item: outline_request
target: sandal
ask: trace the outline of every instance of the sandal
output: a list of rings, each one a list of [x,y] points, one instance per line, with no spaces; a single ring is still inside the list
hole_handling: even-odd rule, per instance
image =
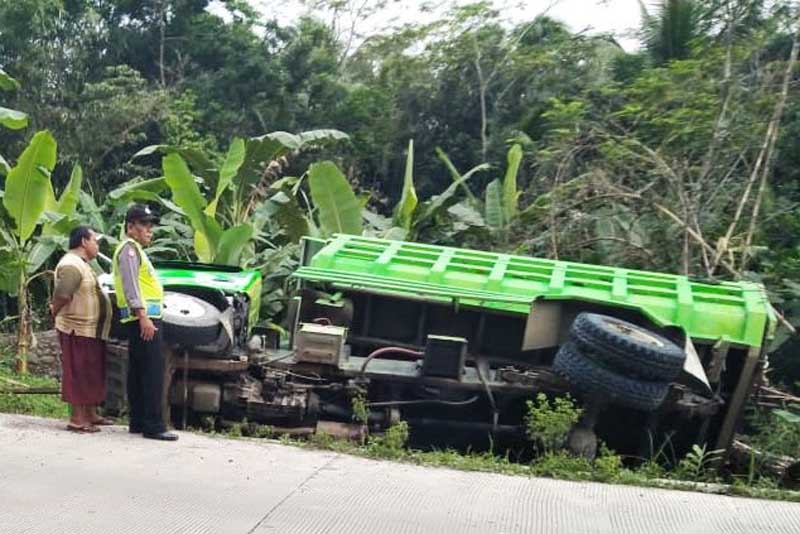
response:
[[[90,423],[91,425],[100,426],[110,426],[115,424],[115,421],[109,418],[103,417],[99,417],[99,418],[91,421]]]
[[[66,428],[69,431],[79,433],[95,433],[101,430],[92,424],[78,425],[69,422]]]

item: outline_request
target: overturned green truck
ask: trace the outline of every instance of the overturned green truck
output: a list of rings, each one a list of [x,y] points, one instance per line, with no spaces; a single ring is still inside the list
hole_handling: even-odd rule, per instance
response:
[[[254,292],[221,282],[232,274],[255,283],[255,273],[219,273],[210,266],[185,266],[187,273],[201,268],[208,283],[182,284],[173,264],[162,273],[168,292],[180,294],[173,309],[176,337],[171,338],[174,371],[166,397],[171,402],[173,419],[184,425],[191,418],[208,416],[265,423],[279,430],[351,434],[357,418],[377,431],[403,419],[410,424],[412,440],[444,446],[479,447],[481,442],[524,444],[526,403],[540,391],[552,396],[569,394],[583,402],[584,414],[568,444],[575,452],[593,454],[598,437],[619,452],[646,458],[666,443],[678,454],[698,442],[715,449],[728,449],[765,359],[765,347],[775,328],[775,318],[762,285],[746,282],[701,283],[682,276],[339,234],[328,240],[304,239],[301,265],[293,275],[297,292],[288,309],[285,340],[272,343],[255,327]],[[217,310],[203,324],[221,323],[218,329],[206,327],[204,340],[193,336],[180,317],[190,316],[188,299],[199,299]],[[110,365],[121,370],[109,376],[123,380],[124,344],[112,345]],[[119,401],[120,383],[108,389]],[[362,413],[354,413],[354,399],[361,399]]]

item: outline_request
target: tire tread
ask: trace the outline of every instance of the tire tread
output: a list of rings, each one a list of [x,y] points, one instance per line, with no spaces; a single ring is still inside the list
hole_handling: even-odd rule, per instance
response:
[[[553,365],[553,371],[565,379],[581,393],[591,395],[599,395],[616,404],[648,412],[656,410],[663,402],[669,390],[669,383],[645,381],[621,375],[603,366],[592,358],[585,356],[573,342],[567,342],[560,349],[556,355]]]
[[[671,381],[675,379],[683,367],[686,356],[683,350],[666,338],[648,330],[647,333],[659,339],[665,344],[662,348],[646,344],[606,328],[603,322],[607,316],[589,313],[580,313],[574,321],[570,333],[571,339],[582,349],[595,355],[604,363],[616,370],[644,380]],[[610,316],[610,318],[641,330],[646,329]]]

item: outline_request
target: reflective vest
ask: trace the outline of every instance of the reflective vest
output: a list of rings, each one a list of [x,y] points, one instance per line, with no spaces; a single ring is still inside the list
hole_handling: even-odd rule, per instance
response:
[[[138,318],[132,313],[126,299],[119,266],[119,256],[124,246],[129,243],[133,245],[139,256],[140,262],[138,277],[138,283],[141,296],[143,300],[147,316],[153,318],[161,318],[163,314],[163,289],[153,266],[141,246],[134,239],[126,239],[120,243],[114,254],[113,261],[113,271],[117,306],[120,312],[120,318],[122,323],[134,322]]]

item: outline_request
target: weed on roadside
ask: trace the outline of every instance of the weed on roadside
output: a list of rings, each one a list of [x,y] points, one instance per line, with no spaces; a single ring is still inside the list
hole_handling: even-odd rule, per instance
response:
[[[401,421],[390,426],[383,435],[374,435],[369,437],[366,448],[370,454],[383,458],[396,459],[405,455],[406,451],[406,446],[409,436],[409,428],[407,422]]]
[[[569,431],[581,416],[582,410],[578,408],[572,398],[568,395],[561,397],[557,397],[550,401],[545,394],[539,393],[534,401],[527,401],[527,413],[525,419],[527,435],[534,443],[538,451],[545,454],[554,452],[564,447]]]
[[[0,413],[7,413],[29,415],[42,417],[63,419],[69,417],[69,406],[62,401],[59,394],[30,394],[0,393]],[[59,382],[51,378],[32,375],[20,375],[13,372],[13,359],[0,356],[0,391],[15,388],[33,387],[40,388],[59,388]]]
[[[749,418],[757,432],[747,441],[753,446],[763,452],[776,455],[797,456],[800,452],[800,406],[793,406],[786,410],[774,410],[768,413],[756,412]]]
[[[723,455],[724,451],[720,450],[708,450],[705,444],[701,446],[696,444],[692,448],[673,470],[670,474],[670,478],[695,482],[716,482],[718,479],[715,467]]]

